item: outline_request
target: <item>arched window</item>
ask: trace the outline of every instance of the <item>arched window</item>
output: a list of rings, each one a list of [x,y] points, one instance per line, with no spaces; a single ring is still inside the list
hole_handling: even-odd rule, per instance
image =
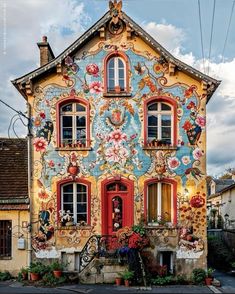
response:
[[[60,116],[60,146],[83,147],[87,147],[89,142],[88,137],[88,118],[87,120],[88,112],[87,106],[78,101],[68,101],[68,103],[64,103],[60,106],[59,110]]]
[[[72,217],[73,221],[75,224],[80,222],[83,221],[86,223],[88,222],[88,186],[82,183],[70,182],[65,184],[61,185],[61,200],[60,198],[61,204],[61,210],[68,214]]]
[[[161,222],[163,223],[167,222],[176,223],[177,214],[176,191],[176,182],[169,180],[164,180],[160,181],[156,180],[150,180],[145,183],[145,210],[146,218],[148,223],[157,223]]]
[[[150,102],[147,106],[147,138],[148,142],[155,140],[161,141],[162,144],[171,145],[173,144],[173,122],[174,124],[173,117],[173,112],[172,105],[166,102],[162,101],[155,101],[157,100]]]
[[[104,60],[105,81],[104,83],[105,87],[105,91],[110,94],[117,93],[128,93],[129,91],[128,78],[128,59],[124,52],[117,52],[113,53],[113,52],[106,56]]]

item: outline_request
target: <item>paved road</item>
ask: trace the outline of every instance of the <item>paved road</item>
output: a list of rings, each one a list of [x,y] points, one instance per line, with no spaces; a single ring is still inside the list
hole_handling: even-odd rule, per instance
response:
[[[217,278],[221,283],[221,288],[219,288],[220,291],[224,293],[235,293],[235,275],[225,273],[217,271],[214,274],[215,278]]]
[[[55,288],[43,288],[28,286],[23,286],[17,282],[2,282],[0,285],[0,293],[7,294],[26,293],[30,294],[39,293],[43,294],[44,293],[66,293],[64,294],[71,293],[69,294],[76,293],[107,294],[111,294],[115,293],[116,294],[125,293],[129,294],[140,293],[213,293],[208,287],[204,286],[179,286],[181,285],[159,287],[147,288],[146,289],[142,288],[132,287],[128,288],[123,286],[118,287],[114,285],[77,285],[79,284],[74,285]]]

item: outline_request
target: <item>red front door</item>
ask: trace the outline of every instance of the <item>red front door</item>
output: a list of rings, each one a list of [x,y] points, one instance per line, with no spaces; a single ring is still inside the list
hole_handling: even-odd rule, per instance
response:
[[[121,228],[127,226],[133,226],[133,197],[132,186],[126,182],[121,181],[115,182],[110,182],[106,184],[103,190],[104,195],[103,196],[103,226],[102,230],[104,234],[112,235]]]

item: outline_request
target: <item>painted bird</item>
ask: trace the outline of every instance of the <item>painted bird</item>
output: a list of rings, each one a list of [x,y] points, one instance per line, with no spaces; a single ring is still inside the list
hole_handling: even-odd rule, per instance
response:
[[[202,177],[203,173],[197,168],[188,168],[187,170],[186,168],[185,174],[186,176],[189,175],[193,176],[196,180],[198,180]]]

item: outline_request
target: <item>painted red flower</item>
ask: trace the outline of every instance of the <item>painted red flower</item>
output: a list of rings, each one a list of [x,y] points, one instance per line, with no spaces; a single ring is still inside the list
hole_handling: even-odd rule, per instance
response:
[[[44,112],[40,112],[39,116],[43,119],[45,119],[46,116]]]
[[[115,130],[109,134],[108,139],[108,141],[110,141],[114,143],[114,145],[119,145],[122,141],[126,141],[127,139],[127,137],[125,133],[123,133],[118,129],[116,130]]]
[[[46,190],[42,190],[38,193],[38,197],[41,199],[46,199],[50,196],[44,191]]]
[[[37,152],[42,151],[40,152],[45,152],[48,144],[46,140],[42,137],[38,138],[35,138],[34,141],[33,145],[34,145]]]
[[[195,108],[195,104],[192,100],[187,106],[187,109],[190,109]]]
[[[89,64],[86,66],[86,70],[89,75],[93,75],[91,76],[97,77],[99,72],[99,68],[96,64],[92,63],[94,64]]]
[[[51,169],[52,168],[56,165],[55,164],[53,160],[49,160],[48,165]]]
[[[189,121],[185,121],[184,125],[181,127],[186,131],[187,131],[191,129],[192,129],[192,125]]]
[[[102,87],[101,82],[97,81],[92,82],[89,86],[90,92],[93,94],[98,94],[102,92],[103,91]]]

